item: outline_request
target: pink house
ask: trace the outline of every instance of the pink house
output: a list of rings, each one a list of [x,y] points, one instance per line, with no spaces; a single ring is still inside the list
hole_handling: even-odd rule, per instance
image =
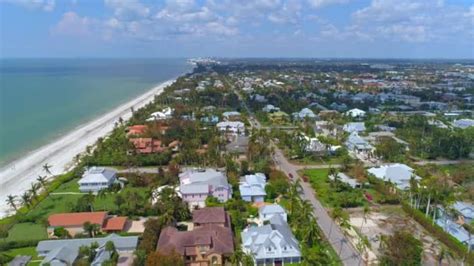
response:
[[[225,202],[232,197],[232,190],[224,173],[211,169],[207,169],[203,170],[199,169],[200,170],[189,170],[180,174],[179,176],[180,182],[180,191],[183,199],[191,208],[196,207],[205,207],[205,201],[208,196],[213,196],[221,202]]]

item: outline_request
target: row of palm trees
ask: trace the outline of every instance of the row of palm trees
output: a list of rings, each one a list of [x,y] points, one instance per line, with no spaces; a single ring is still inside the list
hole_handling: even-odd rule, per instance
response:
[[[45,189],[47,184],[47,176],[39,175],[36,179],[37,183],[32,183],[29,189],[19,196],[10,194],[6,197],[6,202],[13,210],[17,211],[20,205],[30,207],[34,200],[37,200],[40,189]],[[42,166],[42,168],[47,174],[52,175],[51,168],[53,167],[47,163]],[[17,202],[20,201],[20,204]]]

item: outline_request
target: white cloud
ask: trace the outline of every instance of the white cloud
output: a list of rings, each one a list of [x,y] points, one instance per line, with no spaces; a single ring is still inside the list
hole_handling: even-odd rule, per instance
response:
[[[330,5],[337,4],[342,4],[347,3],[351,0],[308,0],[309,5],[314,8],[319,8]]]
[[[86,17],[82,17],[78,15],[74,12],[67,12],[63,14],[61,19],[51,30],[52,33],[56,35],[77,36],[85,36],[91,34],[93,28],[93,24],[96,24],[96,21],[92,19]]]
[[[131,20],[139,18],[148,16],[150,12],[150,9],[138,0],[105,0],[105,5],[113,10],[115,16],[122,19]]]
[[[55,0],[2,0],[1,2],[18,5],[31,9],[41,9],[41,10],[49,12],[54,10],[55,6]]]

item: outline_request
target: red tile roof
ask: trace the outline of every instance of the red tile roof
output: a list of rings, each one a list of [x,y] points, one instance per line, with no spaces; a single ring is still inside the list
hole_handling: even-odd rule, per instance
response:
[[[127,217],[112,217],[107,220],[103,228],[101,228],[105,231],[123,231],[127,221]]]
[[[144,154],[157,152],[161,152],[165,150],[165,148],[161,147],[162,143],[160,140],[154,140],[151,138],[132,138],[131,137],[130,142],[132,142],[134,146],[136,151],[139,153],[144,153]]]
[[[128,127],[128,131],[127,135],[141,135],[145,133],[148,127],[145,125],[135,125]]]
[[[49,225],[55,227],[66,227],[83,226],[84,222],[89,222],[92,224],[96,224],[103,225],[107,215],[107,212],[82,212],[78,213],[66,213],[54,214],[48,217],[48,221]]]

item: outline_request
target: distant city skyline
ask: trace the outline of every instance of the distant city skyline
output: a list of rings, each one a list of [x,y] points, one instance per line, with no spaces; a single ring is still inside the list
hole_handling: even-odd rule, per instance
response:
[[[474,3],[470,0],[289,0],[258,0],[254,1],[216,0],[184,0],[168,1],[134,0],[0,0],[0,57],[196,57],[341,58],[431,58],[448,59],[453,58],[474,59]]]

